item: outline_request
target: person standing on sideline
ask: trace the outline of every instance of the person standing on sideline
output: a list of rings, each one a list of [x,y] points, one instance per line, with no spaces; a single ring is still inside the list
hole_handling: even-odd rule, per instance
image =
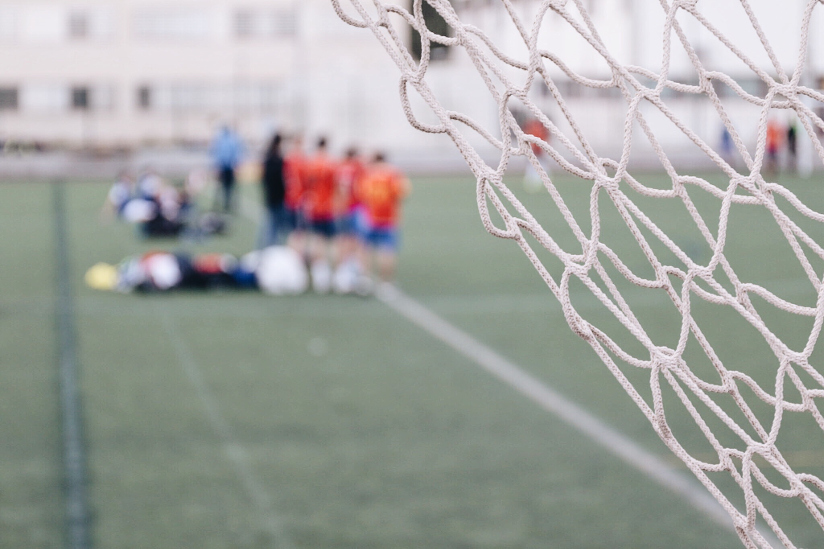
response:
[[[766,154],[764,167],[766,172],[771,175],[777,174],[779,167],[779,155],[784,144],[785,131],[781,124],[775,117],[771,117],[767,122],[766,131],[766,135],[765,152]]]
[[[221,193],[216,193],[215,200],[215,209],[217,209],[222,193],[222,211],[228,213],[233,210],[233,196],[236,179],[236,170],[242,158],[244,151],[243,145],[239,137],[228,125],[223,125],[212,143],[210,151],[221,187]]]
[[[266,214],[261,227],[258,245],[259,249],[275,245],[282,245],[285,240],[285,207],[284,203],[286,192],[286,187],[284,173],[284,161],[281,151],[282,136],[278,133],[274,135],[265,153],[262,164],[262,176],[261,180]]]
[[[399,227],[401,202],[410,192],[409,182],[398,169],[386,162],[384,153],[377,153],[357,187],[357,192],[364,209],[365,219],[365,245],[361,262],[362,272],[372,280],[373,270],[377,270],[378,280],[382,283],[392,283],[395,276],[399,243]]]
[[[726,126],[722,124],[720,140],[720,153],[723,160],[732,166],[734,159],[734,145],[730,131]]]
[[[797,135],[796,120],[792,119],[788,125],[786,134],[787,152],[787,165],[788,169],[791,173],[795,173],[797,170]]]

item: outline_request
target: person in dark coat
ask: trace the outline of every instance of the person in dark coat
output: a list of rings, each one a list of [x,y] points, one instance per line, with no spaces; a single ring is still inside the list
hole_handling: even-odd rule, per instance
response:
[[[286,192],[286,187],[284,173],[284,160],[281,150],[282,135],[275,134],[266,150],[262,163],[262,176],[261,180],[265,210],[265,217],[263,221],[259,238],[259,249],[275,245],[283,245],[286,239],[286,229],[284,221],[286,212],[284,203]]]
[[[787,144],[787,154],[788,152],[787,160],[788,168],[791,173],[795,173],[797,169],[797,132],[795,120],[792,120],[787,128],[786,140]]]

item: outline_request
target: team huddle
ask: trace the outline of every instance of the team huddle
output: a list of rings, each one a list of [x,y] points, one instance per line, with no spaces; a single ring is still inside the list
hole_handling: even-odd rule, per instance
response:
[[[393,280],[399,239],[398,228],[401,202],[409,192],[409,181],[378,152],[369,162],[362,161],[353,148],[348,151],[343,159],[335,159],[329,154],[326,139],[320,138],[313,154],[305,155],[299,138],[294,141],[288,153],[280,156],[281,136],[275,135],[264,157],[262,180],[267,216],[261,236],[260,248],[286,244],[308,262],[312,288],[317,292],[324,293],[333,290],[340,293],[369,292],[373,278],[386,282]]]
[[[270,294],[297,294],[305,291],[370,294],[376,283],[393,282],[399,239],[400,204],[410,190],[409,181],[379,153],[365,163],[353,148],[340,160],[328,154],[326,139],[320,139],[313,154],[304,154],[300,139],[294,139],[287,154],[281,153],[282,137],[278,134],[273,137],[263,156],[261,177],[266,215],[262,223],[255,250],[237,258],[229,254],[192,254],[156,251],[126,258],[118,266],[100,263],[89,270],[85,279],[90,286],[100,289],[160,291],[182,288],[256,288]],[[101,215],[104,220],[119,218],[136,224],[141,237],[182,238],[197,242],[205,236],[224,233],[225,224],[232,212],[235,173],[242,148],[235,139],[230,147],[217,147],[226,154],[216,160],[216,174],[220,187],[215,189],[215,211],[196,216],[193,198],[203,190],[203,181],[192,174],[180,188],[168,184],[151,169],[144,170],[135,183],[125,170],[110,190]],[[233,135],[225,128],[220,138],[227,139]]]

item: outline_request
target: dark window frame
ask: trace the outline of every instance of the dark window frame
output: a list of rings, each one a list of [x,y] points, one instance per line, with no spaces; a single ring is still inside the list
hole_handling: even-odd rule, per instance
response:
[[[234,38],[245,40],[255,38],[256,33],[255,24],[255,11],[248,9],[239,9],[234,12],[233,24]]]
[[[5,111],[15,111],[19,109],[19,88],[16,86],[0,86],[0,110]]]
[[[142,110],[148,110],[152,109],[153,105],[153,95],[151,86],[147,85],[142,85],[137,88],[136,99],[137,103],[137,107]]]
[[[89,86],[77,85],[79,86],[72,86],[70,90],[70,106],[72,110],[86,111],[91,109],[91,90]]]
[[[68,35],[71,39],[78,40],[83,40],[89,38],[91,33],[89,13],[86,11],[71,11],[68,16]]]
[[[426,2],[422,2],[422,14],[427,28],[434,33],[444,36],[452,36],[452,30],[440,14],[430,5]],[[450,56],[450,46],[430,41],[430,61],[434,62],[448,59]],[[420,61],[422,54],[422,46],[421,37],[416,29],[410,28],[410,46],[409,50],[415,60]],[[414,0],[411,0],[409,8],[411,14]]]

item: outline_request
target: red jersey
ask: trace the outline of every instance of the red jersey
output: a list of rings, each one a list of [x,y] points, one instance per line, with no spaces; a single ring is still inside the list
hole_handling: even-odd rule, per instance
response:
[[[325,221],[334,219],[337,193],[336,178],[336,167],[333,161],[324,154],[319,154],[306,162],[304,171],[305,193],[305,206],[308,219],[312,221]]]
[[[546,127],[537,119],[532,119],[526,123],[524,127],[524,133],[538,138],[548,142],[549,133]],[[531,143],[531,147],[535,155],[539,156],[544,153],[543,149],[537,144]]]
[[[356,158],[351,158],[342,161],[338,166],[337,173],[337,184],[341,199],[341,209],[346,212],[351,211],[360,203],[356,191],[356,187],[366,171],[362,162]]]
[[[389,164],[380,163],[368,169],[357,187],[357,194],[365,209],[369,221],[372,226],[380,228],[391,227],[398,223],[400,212],[400,204],[403,198],[408,194],[409,184],[405,177]]]
[[[303,203],[305,191],[305,169],[306,159],[300,150],[291,151],[284,160],[284,176],[286,187],[286,192],[284,201],[287,208],[291,210],[297,210],[301,209]]]

